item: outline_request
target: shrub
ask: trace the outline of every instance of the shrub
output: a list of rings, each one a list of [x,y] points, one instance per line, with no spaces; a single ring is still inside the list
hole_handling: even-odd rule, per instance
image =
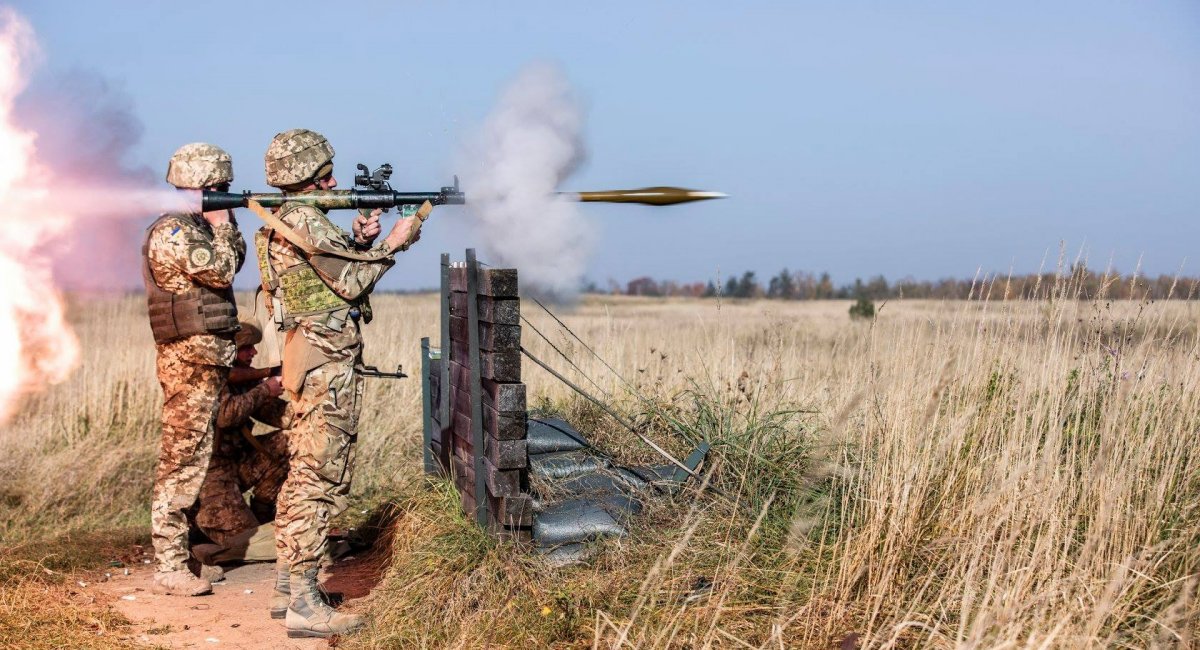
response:
[[[852,319],[872,319],[875,315],[875,306],[873,301],[861,295],[856,302],[849,308],[849,314]]]

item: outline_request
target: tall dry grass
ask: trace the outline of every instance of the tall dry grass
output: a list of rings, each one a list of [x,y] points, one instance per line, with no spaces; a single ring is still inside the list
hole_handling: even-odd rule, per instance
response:
[[[526,313],[582,369],[597,385],[675,451],[687,450],[683,435],[714,442],[712,481],[740,505],[703,495],[654,506],[640,529],[586,567],[551,570],[459,543],[470,526],[416,500],[406,511],[392,578],[373,608],[376,626],[363,645],[426,643],[451,646],[557,644],[602,647],[827,647],[841,643],[878,647],[1182,647],[1195,646],[1196,586],[1200,557],[1197,372],[1196,306],[1184,303],[1079,302],[1066,284],[1040,302],[890,303],[873,323],[850,323],[845,303],[799,304],[624,299],[589,302],[563,319],[645,397],[643,401],[545,316]],[[644,462],[654,455],[535,370],[529,381],[545,407],[567,412],[619,455]],[[527,330],[524,340],[548,361],[557,355]]]
[[[870,322],[850,322],[846,304],[618,299],[588,299],[562,319],[622,375],[620,380],[529,301],[524,309],[531,322],[583,370],[578,374],[528,326],[522,339],[534,352],[631,415],[645,431],[680,454],[701,436],[713,443],[708,479],[731,499],[692,492],[651,505],[629,539],[610,542],[590,565],[554,570],[479,535],[458,514],[444,484],[431,490],[419,479],[419,382],[371,382],[366,400],[356,491],[363,503],[390,497],[398,514],[390,574],[371,601],[372,629],[352,642],[369,646],[553,645],[611,647],[828,647],[843,642],[874,647],[1186,647],[1194,645],[1200,548],[1200,496],[1197,307],[1189,303],[1079,302],[1066,283],[1041,302],[891,302]],[[146,523],[158,396],[140,297],[75,304],[87,359],[70,382],[38,397],[0,435],[0,543]],[[435,297],[383,296],[367,336],[367,362],[418,369],[418,337],[437,334]],[[526,364],[532,406],[567,414],[617,456],[631,462],[654,462],[654,455],[543,372]]]

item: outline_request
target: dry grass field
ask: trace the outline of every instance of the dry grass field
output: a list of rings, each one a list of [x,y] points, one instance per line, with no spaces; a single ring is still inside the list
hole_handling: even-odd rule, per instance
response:
[[[451,489],[419,477],[419,381],[373,382],[368,386],[353,513],[384,512],[393,523],[383,538],[392,550],[385,579],[366,604],[371,627],[342,644],[352,647],[563,647],[636,648],[763,647],[1194,647],[1200,608],[1200,346],[1196,304],[1076,301],[1064,285],[1053,299],[1036,302],[894,302],[883,305],[874,321],[851,322],[846,304],[590,298],[561,316],[616,371],[615,375],[529,300],[523,310],[534,326],[583,371],[577,372],[528,326],[525,346],[633,418],[648,435],[681,454],[699,437],[713,443],[706,476],[727,498],[692,490],[651,506],[629,538],[611,542],[586,566],[549,569],[512,546],[494,544],[457,513]],[[120,646],[121,620],[96,605],[71,597],[72,576],[102,567],[106,550],[145,537],[159,398],[141,297],[74,301],[72,311],[85,348],[84,363],[69,382],[30,400],[0,437],[0,644]],[[367,363],[418,369],[419,337],[437,335],[435,296],[381,296],[367,339]],[[653,453],[539,369],[526,365],[532,407],[565,415],[617,457],[654,462]]]

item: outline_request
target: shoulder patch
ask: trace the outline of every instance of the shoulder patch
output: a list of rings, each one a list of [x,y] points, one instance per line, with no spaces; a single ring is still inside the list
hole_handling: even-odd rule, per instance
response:
[[[205,245],[196,245],[191,248],[189,252],[189,260],[194,267],[202,267],[206,266],[213,260],[214,256],[213,250],[209,247]]]

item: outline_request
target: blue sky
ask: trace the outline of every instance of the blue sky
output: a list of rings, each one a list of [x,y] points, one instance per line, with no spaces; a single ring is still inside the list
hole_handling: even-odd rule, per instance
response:
[[[450,178],[459,144],[481,123],[503,85],[532,60],[558,63],[587,105],[588,162],[563,190],[670,184],[726,191],[731,199],[669,208],[586,206],[601,236],[588,276],[601,283],[644,275],[682,280],[707,279],[751,269],[763,276],[784,268],[831,272],[839,284],[870,276],[931,278],[974,275],[974,270],[1032,272],[1065,241],[1071,254],[1086,246],[1092,265],[1131,270],[1140,257],[1146,271],[1200,273],[1200,29],[1200,2],[824,2],[388,3],[242,2],[168,3],[36,1],[13,4],[33,24],[43,48],[39,79],[82,69],[102,76],[127,97],[144,131],[129,160],[161,172],[170,153],[185,141],[212,141],[232,152],[239,188],[263,189],[262,155],[273,133],[302,126],[326,133],[337,148],[338,174],[348,181],[356,162],[393,162],[397,189],[437,188]],[[409,288],[436,284],[436,254],[478,243],[453,208],[437,214],[385,286]],[[240,215],[246,233],[258,225],[249,213]],[[250,268],[240,282],[255,282]]]

